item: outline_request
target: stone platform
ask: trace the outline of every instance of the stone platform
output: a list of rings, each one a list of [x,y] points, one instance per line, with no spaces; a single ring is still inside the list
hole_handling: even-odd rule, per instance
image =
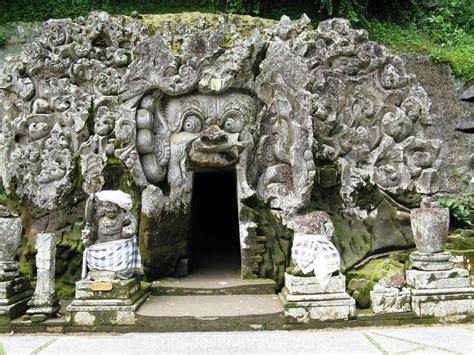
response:
[[[219,295],[179,296],[152,296],[141,306],[136,315],[138,324],[151,331],[201,331],[224,330],[248,330],[281,329],[283,322],[283,308],[277,294],[254,295]]]
[[[72,325],[93,327],[98,324],[105,325],[131,325],[135,324],[135,313],[138,308],[145,301],[148,296],[148,290],[142,288],[138,280],[136,278],[128,280],[116,280],[108,282],[80,281],[76,283],[76,293],[75,298],[71,304],[66,308],[66,320],[71,322]]]
[[[326,321],[345,321],[355,318],[356,307],[354,299],[350,297],[345,288],[345,276],[341,274],[332,277],[327,287],[323,290],[315,277],[302,277],[285,274],[285,286],[280,295],[285,312],[285,323],[306,323]]]
[[[242,279],[235,277],[225,277],[211,278],[207,277],[203,278],[198,275],[191,275],[185,278],[168,278],[158,281],[153,282],[151,289],[151,295],[163,295],[167,296],[180,295],[227,295],[260,294],[274,294],[276,285],[274,280],[266,279]]]
[[[453,268],[449,270],[435,270],[431,271],[425,270],[416,270],[412,269],[406,271],[406,277],[407,285],[412,287],[412,309],[416,317],[441,317],[474,315],[474,286],[472,288],[468,271],[464,269]]]

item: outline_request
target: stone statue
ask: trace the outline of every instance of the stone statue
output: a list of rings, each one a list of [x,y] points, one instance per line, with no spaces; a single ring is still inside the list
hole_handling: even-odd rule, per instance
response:
[[[59,300],[56,295],[55,290],[55,268],[56,246],[57,242],[54,234],[50,233],[39,233],[36,238],[36,248],[37,252],[36,257],[37,279],[35,290],[32,298],[28,304],[30,308],[28,309],[27,313],[33,316],[32,320],[44,320],[46,316],[54,315],[59,309]]]
[[[143,273],[141,259],[136,238],[136,223],[131,213],[132,203],[131,196],[121,191],[104,190],[95,194],[91,194],[86,204],[86,224],[82,232],[82,240],[86,248],[84,252],[83,278],[87,277],[86,266],[91,272],[90,278],[94,279],[94,272],[114,272],[117,279],[127,279]]]

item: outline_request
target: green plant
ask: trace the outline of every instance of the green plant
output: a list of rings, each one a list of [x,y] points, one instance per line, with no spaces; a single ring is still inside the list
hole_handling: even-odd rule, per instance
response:
[[[445,197],[440,197],[437,201],[439,207],[448,208],[451,216],[452,221],[455,227],[463,228],[464,227],[473,227],[473,226],[470,220],[470,211],[474,210],[474,205],[473,201],[461,201],[455,198]]]
[[[0,47],[3,47],[4,43],[5,45],[6,39],[6,34],[5,36],[4,32],[0,31]]]

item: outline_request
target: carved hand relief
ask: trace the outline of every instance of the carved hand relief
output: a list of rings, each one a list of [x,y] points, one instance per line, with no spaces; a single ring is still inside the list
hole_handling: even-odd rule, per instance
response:
[[[15,191],[21,198],[31,200],[37,207],[52,209],[66,203],[79,176],[74,169],[80,165],[84,192],[99,192],[104,186],[103,168],[111,157],[118,158],[130,172],[137,186],[144,190],[149,184],[178,190],[189,182],[191,170],[235,167],[242,201],[255,195],[272,207],[291,214],[308,208],[313,188],[319,188],[319,162],[335,165],[340,193],[347,210],[358,214],[358,205],[364,186],[371,185],[399,196],[414,193],[431,194],[437,191],[436,169],[440,166],[441,141],[424,139],[424,128],[431,123],[429,98],[414,76],[407,73],[401,59],[388,53],[384,47],[368,40],[366,30],[353,30],[345,19],[334,19],[322,22],[317,29],[312,29],[306,17],[294,22],[287,19],[249,35],[242,33],[223,22],[214,30],[201,21],[193,31],[177,26],[174,33],[160,32],[149,36],[149,28],[139,20],[112,17],[105,13],[92,13],[87,19],[67,20],[51,20],[45,23],[42,35],[27,47],[24,52],[8,61],[0,77],[3,107],[1,156],[3,181],[9,193]]]

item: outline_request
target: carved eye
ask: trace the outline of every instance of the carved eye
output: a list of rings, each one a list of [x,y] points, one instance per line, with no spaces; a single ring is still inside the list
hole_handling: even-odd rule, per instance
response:
[[[196,115],[195,114],[191,114],[186,117],[184,121],[183,128],[184,131],[192,133],[196,133],[200,132],[202,128],[202,124],[200,118]]]
[[[237,133],[241,131],[243,127],[243,121],[240,113],[236,112],[232,112],[225,117],[227,118],[224,118],[222,127],[228,132],[231,133]]]

